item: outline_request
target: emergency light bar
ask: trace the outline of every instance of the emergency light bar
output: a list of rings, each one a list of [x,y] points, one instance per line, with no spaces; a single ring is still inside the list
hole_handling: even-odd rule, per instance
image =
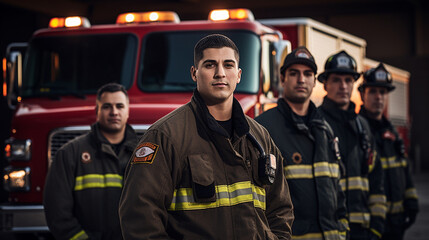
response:
[[[209,15],[209,20],[214,21],[237,20],[243,20],[254,21],[254,17],[252,12],[248,9],[245,9],[241,8],[239,9],[222,9],[212,10]]]
[[[118,24],[124,24],[141,23],[162,22],[168,22],[179,23],[180,19],[176,12],[170,11],[156,11],[152,12],[144,12],[124,13],[119,15],[116,22]]]
[[[52,18],[49,23],[49,27],[52,28],[62,28],[67,27],[65,28],[82,27],[90,27],[90,23],[88,19],[84,17],[74,16],[73,17],[61,18],[63,17]]]

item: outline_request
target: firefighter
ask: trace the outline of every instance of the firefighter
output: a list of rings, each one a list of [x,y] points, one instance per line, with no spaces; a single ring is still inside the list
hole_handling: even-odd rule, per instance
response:
[[[43,201],[47,223],[51,232],[56,239],[122,239],[118,213],[118,207],[122,186],[123,173],[137,143],[137,137],[132,127],[127,124],[129,113],[129,101],[127,93],[123,86],[115,83],[103,85],[97,92],[96,105],[96,122],[91,127],[90,132],[68,143],[59,149],[49,170],[46,181]]]
[[[374,140],[367,121],[362,117],[355,113],[355,104],[350,100],[353,88],[354,82],[360,77],[360,73],[356,72],[356,60],[344,51],[341,51],[328,58],[325,64],[325,71],[318,76],[318,80],[324,84],[324,88],[327,93],[320,108],[323,115],[333,129],[335,134],[339,139],[340,152],[341,158],[345,168],[345,173],[340,182],[342,188],[346,195],[346,204],[350,229],[350,239],[377,239],[381,238],[383,232],[386,208],[385,204],[386,200],[383,187],[383,170],[374,145]]]
[[[256,118],[257,122],[266,127],[275,142],[281,151],[284,159],[283,165],[294,208],[295,221],[292,227],[293,239],[346,239],[348,224],[346,217],[345,196],[339,184],[340,176],[340,158],[337,139],[328,123],[324,120],[315,105],[310,99],[311,94],[316,83],[315,75],[318,70],[313,55],[304,47],[299,47],[287,55],[280,70],[283,95],[278,101],[277,107],[269,110]]]
[[[152,125],[141,139],[126,170],[125,181],[119,211],[124,239],[290,239],[293,213],[288,187],[281,168],[282,160],[281,154],[265,129],[243,113],[243,109],[233,95],[236,86],[240,81],[241,73],[238,50],[233,41],[223,35],[213,34],[202,38],[194,47],[194,64],[191,68],[191,76],[197,85],[190,102],[175,110]]]
[[[372,68],[364,73],[364,80],[359,89],[363,103],[359,114],[366,118],[376,139],[377,151],[381,160],[384,172],[384,186],[387,199],[387,213],[385,225],[385,231],[383,235],[383,239],[403,239],[404,234],[406,229],[414,223],[419,209],[417,195],[410,172],[409,163],[405,152],[405,148],[402,140],[392,124],[383,114],[388,100],[388,93],[396,89],[392,84],[392,79],[391,75],[381,62],[376,68]]]

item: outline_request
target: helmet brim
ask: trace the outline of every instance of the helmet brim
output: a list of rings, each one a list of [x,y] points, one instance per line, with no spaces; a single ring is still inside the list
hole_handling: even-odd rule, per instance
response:
[[[386,88],[388,92],[389,92],[393,91],[396,87],[391,84],[385,83],[380,83],[377,82],[373,83],[364,83],[359,86],[358,89],[361,92],[363,92],[366,87],[381,87]]]
[[[355,81],[359,78],[361,74],[352,70],[348,69],[341,69],[337,68],[339,69],[330,69],[325,71],[320,74],[319,74],[317,78],[319,82],[324,83],[324,82],[327,78],[330,73],[347,74],[348,74],[352,75]]]

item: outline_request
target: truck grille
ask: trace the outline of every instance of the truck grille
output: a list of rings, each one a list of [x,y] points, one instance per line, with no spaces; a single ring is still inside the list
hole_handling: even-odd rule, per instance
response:
[[[68,142],[90,131],[90,126],[76,126],[74,127],[70,127],[60,128],[53,130],[49,136],[48,151],[48,167],[54,161],[57,151],[64,145]],[[138,136],[139,140],[144,133],[148,129],[150,125],[132,125]]]

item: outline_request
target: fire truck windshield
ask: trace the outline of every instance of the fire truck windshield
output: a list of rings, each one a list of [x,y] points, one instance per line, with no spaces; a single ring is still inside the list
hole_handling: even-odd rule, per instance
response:
[[[249,31],[237,30],[215,31],[214,32],[204,31],[187,31],[155,32],[147,35],[143,42],[142,51],[139,69],[139,79],[138,84],[141,90],[147,92],[186,92],[191,91],[197,86],[192,80],[190,74],[190,67],[194,64],[193,59],[193,49],[198,40],[207,35],[213,33],[218,33],[226,35],[234,41],[239,49],[240,55],[239,67],[243,70],[241,81],[237,86],[236,92],[245,93],[257,93],[259,87],[261,42],[259,38],[256,34]]]
[[[133,81],[137,51],[138,40],[136,36],[131,34],[95,34],[91,35],[87,35],[36,37],[30,43],[25,66],[21,93],[23,97],[44,96],[52,96],[57,97],[64,95],[84,96],[84,94],[94,94],[99,87],[108,82],[115,82],[120,83],[129,88]]]

